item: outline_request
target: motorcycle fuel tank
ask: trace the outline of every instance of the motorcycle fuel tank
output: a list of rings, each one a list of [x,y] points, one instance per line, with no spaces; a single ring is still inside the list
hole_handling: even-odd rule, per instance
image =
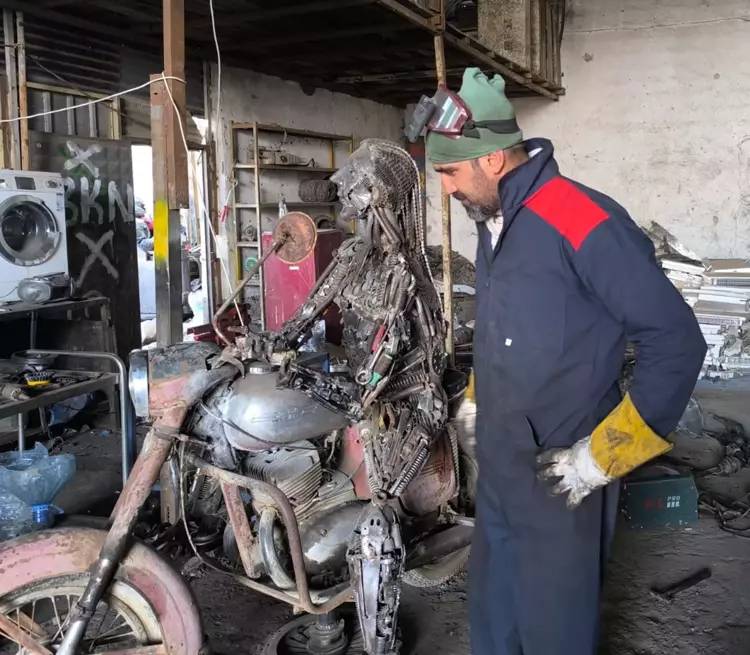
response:
[[[272,447],[315,438],[346,426],[348,421],[344,416],[327,409],[301,392],[286,388],[277,388],[277,373],[266,366],[252,364],[244,378],[238,378],[226,389],[221,392],[225,395],[218,404],[223,419],[224,429],[227,439],[234,448],[247,451],[267,450]]]

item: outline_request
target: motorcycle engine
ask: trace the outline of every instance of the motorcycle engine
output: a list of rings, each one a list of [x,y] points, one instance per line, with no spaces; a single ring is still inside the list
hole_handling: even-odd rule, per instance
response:
[[[245,473],[251,477],[275,485],[288,497],[293,506],[297,507],[310,501],[317,493],[322,481],[322,468],[317,448],[309,441],[300,441],[281,447],[248,455],[244,462]],[[271,500],[260,497],[256,494],[253,501],[260,506],[268,504]]]

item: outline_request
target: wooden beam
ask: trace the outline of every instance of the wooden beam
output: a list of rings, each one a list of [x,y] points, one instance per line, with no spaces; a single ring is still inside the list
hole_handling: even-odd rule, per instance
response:
[[[216,25],[238,26],[252,23],[290,18],[301,16],[305,18],[314,13],[323,13],[331,11],[339,11],[350,8],[373,4],[377,0],[321,0],[317,2],[305,2],[287,7],[257,10],[244,16],[239,20],[234,12],[216,15]],[[187,25],[189,29],[198,28],[203,29],[211,26],[211,20],[200,19],[202,20],[190,20]]]
[[[344,76],[333,79],[335,84],[385,83],[391,82],[416,80],[425,79],[436,79],[438,74],[435,68],[431,69],[410,71],[402,71],[387,73],[368,74]],[[446,69],[446,75],[460,75],[464,72],[464,67],[458,68]]]
[[[252,48],[266,49],[277,46],[288,46],[296,44],[317,43],[325,41],[344,41],[372,34],[392,34],[398,32],[402,32],[414,29],[411,24],[404,22],[391,22],[363,25],[356,27],[338,28],[332,26],[324,31],[305,31],[295,32],[269,38],[252,38]],[[222,52],[232,53],[247,52],[247,44],[237,43],[223,48]],[[295,50],[291,50],[290,54],[295,54]]]
[[[13,11],[9,9],[3,9],[3,30],[5,45],[5,72],[7,83],[7,118],[12,119],[17,119],[19,115],[17,75],[17,56],[15,44],[15,24]],[[20,129],[18,120],[8,124],[9,162],[11,168],[19,169],[21,165]]]
[[[20,117],[29,115],[29,102],[27,82],[26,59],[26,46],[23,13],[17,11],[16,16],[16,39],[17,47],[18,83],[18,104]],[[29,127],[27,118],[20,121],[20,150],[21,168],[26,170],[30,169],[29,139]]]
[[[428,18],[420,14],[415,10],[403,4],[398,0],[377,0],[378,4],[388,9],[415,25],[434,33],[440,33],[440,26]]]
[[[168,140],[169,209],[187,208],[189,204],[187,158],[182,139],[180,125],[185,129],[186,121],[186,83],[168,79],[167,83],[178,112],[174,112],[174,105],[166,118],[166,125]],[[166,76],[186,80],[185,67],[185,39],[184,0],[164,0],[164,70]]]
[[[443,306],[444,318],[447,322],[446,341],[445,347],[451,366],[454,361],[453,291],[452,258],[452,227],[450,197],[441,186],[442,224],[442,265]],[[442,31],[434,36],[434,44],[437,80],[438,85],[447,85],[447,70],[443,35]],[[441,2],[441,23],[444,27],[445,3]]]
[[[179,122],[184,121],[186,97],[185,83],[175,80],[163,80],[159,73],[150,77],[155,83],[151,85],[151,127],[154,191],[154,253],[157,319],[157,341],[160,347],[182,342],[182,280],[180,208],[187,206],[188,194],[187,154],[184,149]],[[164,72],[167,77],[185,78],[184,0],[163,0],[164,52]]]

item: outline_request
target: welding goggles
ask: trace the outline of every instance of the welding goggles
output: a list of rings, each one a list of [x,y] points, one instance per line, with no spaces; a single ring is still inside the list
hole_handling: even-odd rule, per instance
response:
[[[460,96],[441,85],[432,97],[422,96],[417,104],[405,129],[405,134],[408,140],[413,143],[424,133],[431,131],[455,138],[463,136],[473,138],[480,138],[479,128],[485,128],[493,132],[501,134],[512,134],[518,132],[519,128],[515,118],[498,120],[474,121],[470,110]]]

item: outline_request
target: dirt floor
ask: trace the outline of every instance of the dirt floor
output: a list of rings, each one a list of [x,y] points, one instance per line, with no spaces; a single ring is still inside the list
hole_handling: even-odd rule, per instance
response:
[[[745,583],[750,565],[750,541],[721,531],[712,517],[703,517],[696,525],[680,530],[635,531],[622,527],[616,536],[603,605],[602,655],[747,655],[750,641],[750,587]],[[260,653],[263,641],[293,616],[287,606],[259,595],[214,572],[198,571],[190,581],[203,612],[205,628],[213,653],[219,655]],[[428,591],[405,588],[403,606],[404,655],[467,655],[470,651],[466,608],[467,584],[463,577],[450,584]],[[69,513],[105,514],[115,497],[119,476],[118,435],[90,432],[73,439],[65,449],[77,455],[79,471],[75,481],[58,497],[58,503]],[[750,430],[750,379],[717,385],[702,385],[697,393],[705,411],[712,410],[744,422]],[[651,586],[673,583],[704,567],[711,567],[712,576],[668,603],[649,592]],[[734,480],[737,491],[750,489],[750,478],[743,473]]]

